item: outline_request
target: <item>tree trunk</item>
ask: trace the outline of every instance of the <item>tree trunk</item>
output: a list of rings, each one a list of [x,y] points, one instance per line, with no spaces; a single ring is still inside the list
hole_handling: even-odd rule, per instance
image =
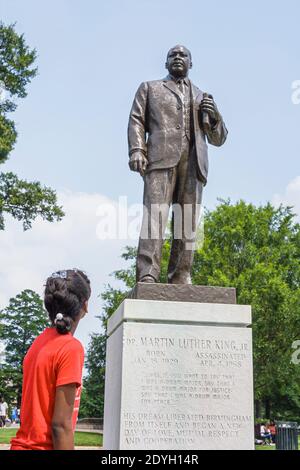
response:
[[[265,402],[265,415],[268,420],[270,419],[271,411],[271,403],[270,399],[266,399]]]
[[[256,419],[262,418],[261,417],[261,402],[259,400],[255,400],[255,415]]]

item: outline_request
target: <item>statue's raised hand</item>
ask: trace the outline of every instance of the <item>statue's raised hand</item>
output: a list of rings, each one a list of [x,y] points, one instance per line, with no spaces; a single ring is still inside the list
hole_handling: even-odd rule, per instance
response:
[[[129,166],[132,171],[134,171],[139,172],[141,176],[144,176],[145,172],[146,169],[148,165],[148,161],[146,157],[142,151],[137,151],[133,153],[132,154],[129,161]]]
[[[216,104],[212,96],[206,93],[203,94],[203,99],[200,105],[200,110],[201,110],[203,114],[207,114],[211,120],[218,122],[220,118],[220,114],[219,112]]]

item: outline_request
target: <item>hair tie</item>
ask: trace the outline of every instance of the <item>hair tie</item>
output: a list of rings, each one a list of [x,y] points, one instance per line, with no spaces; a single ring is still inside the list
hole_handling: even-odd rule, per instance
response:
[[[52,273],[50,277],[53,278],[67,279],[68,275],[67,271],[65,270],[61,271],[58,271],[54,273]]]
[[[61,313],[57,313],[57,314],[54,321],[55,325],[57,322],[57,321],[61,321],[63,318],[63,314]]]

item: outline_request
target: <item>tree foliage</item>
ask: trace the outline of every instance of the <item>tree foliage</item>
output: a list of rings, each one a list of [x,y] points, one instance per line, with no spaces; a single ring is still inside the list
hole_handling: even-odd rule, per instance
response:
[[[27,351],[36,337],[49,325],[46,313],[43,306],[43,302],[37,293],[31,290],[24,290],[14,298],[10,299],[8,306],[0,312],[0,339],[5,345],[5,358],[0,370],[0,394],[2,393],[20,404],[22,385],[22,364]]]
[[[106,338],[107,336],[92,334],[87,353],[86,362],[87,371],[88,373],[83,382],[83,389],[81,398],[80,413],[80,417],[87,417],[102,418],[104,411],[104,393],[105,371]]]
[[[300,226],[295,221],[295,216],[290,207],[275,208],[270,204],[257,208],[253,205],[241,201],[234,205],[227,201],[222,201],[215,211],[207,213],[205,221],[205,239],[203,248],[196,253],[193,269],[193,282],[197,284],[236,287],[238,303],[252,305],[253,331],[255,395],[257,401],[261,401],[266,405],[267,415],[273,411],[282,414],[288,402],[290,413],[300,413],[300,367],[291,363],[293,341],[300,339],[300,310],[299,306],[300,292]]]
[[[15,123],[7,116],[17,109],[17,99],[27,97],[27,86],[37,74],[37,69],[34,65],[37,55],[35,49],[30,49],[26,44],[24,35],[16,32],[14,24],[7,26],[0,22],[0,164],[4,163],[15,146],[17,135]],[[56,193],[48,187],[44,187],[36,181],[31,183],[20,179],[12,173],[0,173],[0,231],[5,229],[4,214],[8,213],[17,220],[22,221],[24,230],[30,228],[33,220],[39,216],[48,221],[61,220],[64,214],[61,207],[57,206]]]
[[[50,222],[61,219],[64,214],[62,210],[56,203],[56,193],[51,189],[43,186],[38,182],[29,182],[16,178],[18,177],[11,172],[7,173],[0,173],[0,230],[4,230],[5,226],[3,213],[8,213],[16,219],[22,222],[24,231],[30,228],[37,215]]]
[[[17,137],[17,133],[13,122],[7,118],[7,113],[15,110],[17,106],[13,99],[16,98],[24,98],[27,94],[26,87],[37,73],[37,68],[33,67],[36,59],[36,50],[31,49],[27,46],[23,35],[18,35],[15,30],[15,24],[5,26],[1,21],[0,26],[0,85],[2,88],[3,97],[0,104],[0,112],[1,116],[0,123],[0,163],[3,163],[14,146]]]

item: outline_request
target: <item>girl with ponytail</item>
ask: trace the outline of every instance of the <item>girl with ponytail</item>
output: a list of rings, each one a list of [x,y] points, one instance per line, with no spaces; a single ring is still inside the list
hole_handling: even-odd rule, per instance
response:
[[[11,442],[11,450],[74,450],[74,431],[79,409],[84,357],[83,345],[73,336],[80,320],[86,315],[88,308],[88,301],[91,294],[90,281],[82,271],[76,269],[55,272],[46,280],[44,302],[52,325],[34,340],[24,359],[23,366],[23,382],[21,412],[21,425],[16,436]]]

